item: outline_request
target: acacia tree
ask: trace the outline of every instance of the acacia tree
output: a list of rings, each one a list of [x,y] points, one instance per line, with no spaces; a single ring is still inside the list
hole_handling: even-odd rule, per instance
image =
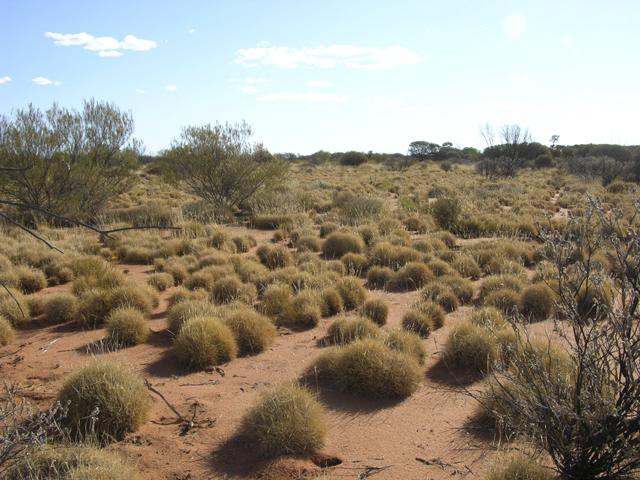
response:
[[[526,154],[527,149],[531,141],[531,136],[528,130],[516,124],[510,125],[504,125],[500,131],[499,138],[500,144],[494,144],[495,138],[495,134],[491,126],[488,124],[481,129],[481,134],[485,141],[487,146],[483,153],[484,158],[478,165],[478,170],[482,173],[489,176],[513,176],[523,165],[527,159]]]
[[[559,316],[565,320],[557,325],[556,330],[568,359],[563,361],[551,347],[535,355],[524,326],[514,323],[518,335],[510,366],[495,375],[489,395],[490,412],[509,429],[527,436],[548,452],[561,478],[573,480],[608,480],[634,478],[640,470],[640,232],[637,221],[640,205],[636,204],[633,218],[624,220],[621,212],[604,208],[590,198],[585,214],[572,222],[565,231],[546,237],[546,253],[556,270],[556,278],[549,283],[557,293]],[[597,258],[604,253],[611,264],[607,270]]]
[[[131,172],[137,165],[140,144],[132,138],[134,123],[131,114],[122,112],[113,104],[91,100],[83,102],[82,111],[74,111],[54,105],[44,112],[30,104],[25,110],[18,110],[12,117],[0,116],[0,197],[8,201],[78,218],[93,219],[103,210],[108,201],[131,187]]]
[[[440,149],[440,145],[431,142],[423,141],[415,141],[410,143],[408,151],[408,155],[422,160],[435,159]]]
[[[184,128],[179,138],[173,141],[170,149],[164,153],[163,164],[164,170],[169,179],[184,182],[191,192],[219,209],[235,208],[252,197],[261,190],[274,186],[282,181],[287,170],[287,166],[285,162],[272,156],[261,144],[255,144],[251,142],[252,131],[249,125],[243,122],[239,124],[218,124]]]

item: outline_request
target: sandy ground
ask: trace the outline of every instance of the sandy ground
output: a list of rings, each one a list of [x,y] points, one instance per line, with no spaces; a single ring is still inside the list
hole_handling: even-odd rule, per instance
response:
[[[41,408],[51,404],[65,376],[96,358],[108,357],[133,366],[185,416],[197,408],[196,420],[202,425],[181,436],[179,425],[172,423],[177,417],[158,396],[153,395],[153,406],[149,421],[137,432],[115,447],[125,452],[137,466],[145,479],[175,479],[258,478],[263,479],[298,478],[300,474],[320,470],[311,460],[283,459],[271,462],[261,461],[234,439],[239,420],[261,391],[269,386],[297,379],[320,350],[316,343],[332,320],[324,319],[316,329],[292,334],[280,333],[271,348],[257,356],[235,359],[218,371],[190,373],[181,370],[171,352],[171,341],[166,332],[166,292],[148,324],[153,331],[148,343],[114,352],[102,353],[90,347],[106,335],[104,330],[79,331],[72,325],[43,326],[19,332],[16,342],[0,350],[0,378],[17,385],[21,394]],[[318,392],[328,412],[329,433],[327,445],[319,459],[337,457],[343,462],[327,470],[333,477],[349,479],[363,478],[416,480],[455,478],[483,478],[495,453],[490,441],[465,429],[476,407],[475,401],[466,393],[465,388],[474,389],[478,384],[465,385],[439,363],[438,351],[452,325],[470,313],[470,307],[464,307],[447,317],[446,325],[424,342],[429,354],[424,370],[424,380],[418,391],[408,399],[394,404],[358,398],[325,390]],[[391,306],[387,329],[399,326],[403,314],[417,298],[417,292],[397,293],[371,291],[369,296],[382,298]],[[121,265],[136,280],[142,281],[152,271],[149,266]],[[252,232],[263,242],[268,238],[265,232]]]

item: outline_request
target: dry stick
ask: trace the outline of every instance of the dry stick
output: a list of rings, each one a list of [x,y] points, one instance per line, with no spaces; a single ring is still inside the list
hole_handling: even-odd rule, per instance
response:
[[[165,398],[163,394],[153,387],[146,378],[144,381],[147,388],[152,392],[159,396],[164,402],[174,413],[180,421],[186,423],[190,423],[190,421],[185,417]]]
[[[42,242],[46,245],[51,249],[55,250],[61,253],[65,253],[63,251],[54,245],[44,238],[40,236],[27,227],[16,221],[11,218],[4,213],[0,212],[0,216],[6,220],[29,234]]]
[[[15,296],[9,289],[2,280],[1,282],[0,280],[0,284],[14,301],[18,307],[21,313],[22,317],[26,319],[26,316],[22,307],[20,303]]]

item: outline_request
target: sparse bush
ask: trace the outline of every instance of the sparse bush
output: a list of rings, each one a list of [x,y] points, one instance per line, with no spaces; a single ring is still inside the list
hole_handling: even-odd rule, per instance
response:
[[[272,322],[267,318],[248,308],[243,308],[228,315],[224,320],[225,325],[230,328],[234,335],[238,346],[240,355],[253,355],[261,352],[267,348],[273,341],[276,330]]]
[[[472,373],[483,375],[492,370],[494,364],[499,358],[497,345],[493,337],[489,331],[468,321],[464,321],[453,327],[448,336],[443,352],[443,361],[450,367],[468,370]]]
[[[175,283],[173,276],[169,273],[166,272],[152,273],[147,279],[147,283],[154,288],[159,291],[164,291],[171,287],[173,287]]]
[[[78,311],[78,300],[74,295],[67,293],[55,293],[45,297],[44,301],[43,310],[44,315],[47,320],[52,323],[65,323],[75,319]]]
[[[6,480],[139,480],[141,476],[118,454],[109,450],[86,446],[51,445],[42,447],[38,450],[25,456],[7,472]]]
[[[137,345],[146,342],[150,332],[143,314],[135,308],[129,307],[121,307],[111,312],[107,318],[105,325],[109,339],[119,345]]]
[[[12,342],[15,337],[15,332],[13,327],[9,321],[5,318],[0,315],[0,346],[5,346]]]
[[[253,445],[260,456],[271,457],[282,455],[311,455],[324,446],[326,434],[325,415],[322,407],[305,388],[292,383],[283,385],[263,393],[255,404],[244,416],[242,420],[241,435],[249,444]]]
[[[367,284],[370,288],[379,289],[384,288],[386,284],[390,281],[393,276],[394,272],[391,268],[385,267],[374,266],[369,269],[367,275]]]
[[[328,328],[326,339],[326,343],[334,345],[342,345],[350,343],[356,340],[367,338],[376,338],[379,334],[379,327],[368,318],[358,317],[339,317]]]
[[[339,258],[348,253],[361,253],[364,248],[364,241],[357,235],[352,233],[342,232],[334,232],[327,237],[323,245],[322,251],[326,258]]]
[[[379,326],[385,325],[388,317],[389,309],[388,305],[381,299],[371,299],[364,302],[361,311],[363,315],[371,320]]]
[[[193,370],[200,370],[232,360],[237,356],[238,346],[231,330],[216,318],[203,316],[189,319],[182,326],[175,340],[174,347],[175,354],[181,364],[186,367]]]
[[[424,364],[426,356],[426,350],[422,344],[420,336],[411,332],[399,329],[395,329],[390,331],[389,331],[383,339],[384,344],[389,348],[409,355],[415,359],[420,365]]]
[[[168,316],[168,329],[177,335],[185,322],[196,317],[208,317],[215,316],[217,313],[216,307],[206,300],[202,299],[203,300],[186,300],[174,305],[169,309]]]
[[[521,292],[520,301],[520,307],[524,316],[533,321],[538,321],[546,319],[553,313],[555,305],[555,295],[552,289],[543,283],[538,283],[527,287]]]
[[[62,405],[68,405],[68,412],[64,420],[76,438],[81,439],[95,435],[99,441],[104,443],[114,440],[122,440],[127,433],[136,431],[146,420],[151,406],[150,398],[141,379],[130,370],[119,364],[105,361],[94,363],[84,367],[69,376],[62,386],[58,399]]]
[[[366,298],[366,290],[357,278],[348,276],[340,279],[336,284],[336,288],[342,298],[345,310],[352,310],[357,308],[365,302]]]
[[[421,373],[418,363],[409,355],[390,349],[377,340],[370,339],[356,341],[343,347],[334,347],[322,353],[312,364],[306,374],[311,379],[315,378],[331,384],[339,390],[350,393],[367,397],[396,399],[408,397],[418,388],[421,378]]]

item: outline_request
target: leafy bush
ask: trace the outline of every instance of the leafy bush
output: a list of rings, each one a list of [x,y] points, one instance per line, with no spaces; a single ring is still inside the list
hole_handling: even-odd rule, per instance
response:
[[[209,367],[230,361],[236,357],[238,352],[238,346],[231,329],[215,318],[202,316],[189,319],[182,326],[175,340],[174,347],[175,354],[181,364],[192,370],[202,370]]]
[[[334,232],[327,237],[323,245],[322,251],[326,258],[339,258],[348,253],[361,253],[364,248],[364,242],[358,235],[344,232]]]
[[[372,321],[379,326],[385,325],[388,317],[389,309],[388,305],[381,299],[373,299],[365,301],[361,309],[361,313]]]
[[[109,337],[115,344],[124,345],[136,345],[146,342],[149,336],[149,328],[142,312],[132,307],[121,307],[111,312],[107,318],[105,325]]]
[[[311,455],[324,446],[326,434],[325,415],[322,407],[306,389],[295,384],[285,384],[265,392],[261,394],[256,403],[244,416],[242,420],[241,435],[249,444],[253,445],[260,456],[271,457],[282,455]]]
[[[276,330],[272,322],[267,318],[248,308],[242,308],[237,311],[233,312],[224,318],[225,325],[230,328],[235,337],[239,350],[240,355],[253,355],[261,352],[272,343],[275,336]]]
[[[367,157],[364,153],[355,151],[350,151],[343,154],[340,158],[340,164],[347,166],[358,166],[362,164],[367,162]]]
[[[343,347],[333,347],[325,351],[315,360],[307,371],[307,377],[329,383],[339,390],[353,394],[371,397],[396,399],[410,396],[419,386],[421,379],[421,373],[418,363],[408,355],[388,348],[378,340],[369,339],[355,341]]]
[[[327,335],[325,339],[326,343],[334,345],[344,345],[363,338],[376,338],[379,334],[379,327],[368,318],[358,317],[339,317],[328,327]]]
[[[69,376],[63,385],[58,397],[61,404],[68,405],[68,412],[64,420],[78,440],[95,435],[98,440],[105,443],[114,440],[122,440],[127,433],[136,431],[146,420],[151,406],[150,398],[140,377],[121,365],[106,361],[94,363],[84,367]],[[93,413],[97,408],[97,414]]]

